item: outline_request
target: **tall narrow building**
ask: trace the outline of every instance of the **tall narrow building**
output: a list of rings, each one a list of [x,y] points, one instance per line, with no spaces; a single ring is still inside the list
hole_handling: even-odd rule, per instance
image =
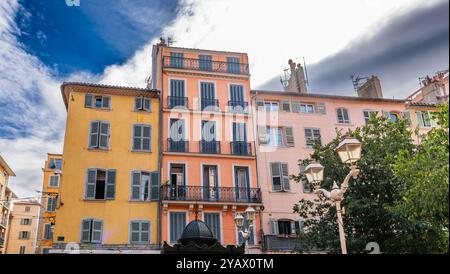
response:
[[[9,177],[15,176],[15,173],[7,163],[4,158],[0,154],[0,254],[5,253],[7,243],[6,242],[7,238],[6,238],[9,222],[9,216],[12,204],[11,203],[11,199],[15,197],[15,195],[8,186]]]
[[[58,198],[56,202],[56,215],[52,253],[68,252],[72,249],[81,253],[151,253],[160,247],[157,235],[158,225],[159,176],[158,172],[159,136],[159,104],[158,91],[144,88],[134,88],[82,83],[65,83],[60,87],[67,112],[67,117]]]
[[[243,242],[234,222],[235,213],[242,213],[249,205],[259,212],[263,208],[256,166],[250,90],[250,78],[247,54],[243,53],[184,48],[168,46],[163,41],[153,47],[152,60],[153,66],[152,80],[153,88],[161,90],[162,132],[161,136],[162,146],[161,176],[162,180],[161,195],[161,240],[172,245],[177,242],[186,224],[197,216],[207,224],[221,244],[239,244]],[[248,245],[257,252],[261,240],[259,236],[260,218],[258,213]]]

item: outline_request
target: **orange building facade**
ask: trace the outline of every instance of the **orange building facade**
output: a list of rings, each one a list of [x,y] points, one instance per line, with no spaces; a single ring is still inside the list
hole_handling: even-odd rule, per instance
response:
[[[161,42],[153,47],[152,60],[152,87],[161,91],[161,124],[160,131],[161,147],[161,189],[160,193],[161,213],[161,240],[173,245],[178,240],[185,225],[196,218],[206,222],[223,245],[243,243],[234,221],[235,214],[243,212],[248,206],[252,206],[258,213],[254,222],[253,234],[249,241],[249,247],[257,248],[260,243],[260,212],[262,208],[262,200],[258,180],[252,120],[252,111],[250,107],[250,76],[248,66],[248,56],[244,53],[227,52],[171,47]]]

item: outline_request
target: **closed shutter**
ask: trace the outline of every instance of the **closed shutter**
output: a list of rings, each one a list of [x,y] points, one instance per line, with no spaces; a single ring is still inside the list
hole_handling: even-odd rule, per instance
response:
[[[140,241],[140,222],[135,221],[131,221],[133,222],[130,222],[130,242],[133,243],[139,243]]]
[[[271,234],[274,235],[278,235],[279,233],[278,228],[278,224],[277,220],[271,218],[269,222],[270,222]]]
[[[140,125],[134,125],[133,128],[133,150],[141,150],[142,148],[141,142],[142,138],[142,126]]]
[[[290,102],[288,101],[283,101],[281,102],[282,106],[282,111],[289,112],[290,112]]]
[[[151,172],[151,200],[157,201],[158,200],[159,200],[159,179],[159,172]]]
[[[293,128],[291,127],[285,127],[285,142],[287,146],[294,146],[294,141]]]
[[[181,236],[183,230],[186,224],[186,214],[183,212],[170,212],[170,242],[172,243],[176,243]]]
[[[111,97],[109,96],[102,96],[102,108],[104,108],[109,109],[110,107]]]
[[[147,125],[143,125],[142,128],[142,150],[146,151],[150,151],[151,145],[151,127]]]
[[[213,236],[217,239],[219,243],[221,242],[221,238],[220,221],[220,213],[204,213],[204,217],[206,225],[210,228],[213,233]]]
[[[184,80],[171,80],[170,87],[170,96],[175,97],[185,97],[185,91]]]
[[[85,198],[89,199],[94,198],[95,198],[95,194],[96,180],[97,170],[95,169],[88,169],[88,175],[86,189]]]
[[[145,221],[140,223],[140,242],[143,243],[148,243],[150,240],[150,222]]]
[[[108,170],[107,172],[107,176],[106,195],[106,199],[115,199],[116,180],[116,170]]]
[[[139,171],[133,171],[132,174],[131,200],[139,200],[141,196],[140,194],[141,190],[141,172]]]
[[[143,97],[141,96],[137,97],[135,99],[135,110],[141,110],[143,105]]]
[[[326,114],[326,108],[324,103],[317,103],[316,106],[316,112],[322,114]]]
[[[271,167],[272,183],[272,187],[273,191],[281,191],[282,189],[280,164],[278,163],[271,163]]]
[[[300,102],[296,101],[292,102],[292,111],[296,113],[299,113],[300,111],[300,106],[301,106]]]
[[[109,139],[110,127],[109,123],[104,122],[100,122],[99,125],[100,126],[99,145],[100,148],[107,149],[109,146]]]
[[[96,121],[90,123],[90,131],[89,146],[90,148],[94,148],[98,147],[98,142],[99,126],[100,122]]]
[[[90,242],[91,236],[91,230],[92,220],[88,219],[90,220],[83,220],[82,223],[82,237],[81,241],[84,242]]]
[[[103,224],[102,221],[97,220],[93,220],[92,223],[92,237],[91,242],[94,243],[101,243],[102,241],[102,228]]]
[[[85,107],[88,108],[92,108],[93,100],[93,95],[91,94],[86,94],[85,97]]]
[[[282,184],[283,190],[288,191],[290,190],[290,184],[289,180],[288,165],[286,164],[281,164],[282,176]]]
[[[236,102],[244,102],[244,98],[243,87],[242,85],[238,85],[230,84],[230,97],[231,101]]]
[[[259,142],[262,144],[267,144],[269,140],[267,131],[267,127],[265,126],[258,125],[258,130]]]

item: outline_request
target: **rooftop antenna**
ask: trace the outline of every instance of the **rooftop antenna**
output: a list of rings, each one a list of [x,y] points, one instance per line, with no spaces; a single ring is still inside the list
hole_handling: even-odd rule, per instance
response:
[[[285,68],[284,71],[284,76],[280,76],[280,81],[284,89],[286,90],[286,88],[287,88],[290,77],[289,68]]]
[[[167,43],[169,47],[176,42],[178,41],[173,40],[173,38],[169,36],[167,39]]]
[[[152,77],[150,74],[145,80],[147,90],[148,89],[150,89],[152,84]]]
[[[368,77],[361,77],[357,76],[356,79],[354,75],[351,75],[350,77],[352,80],[353,85],[355,92],[358,92],[359,87],[361,86],[360,82],[363,80],[366,80],[370,78]]]

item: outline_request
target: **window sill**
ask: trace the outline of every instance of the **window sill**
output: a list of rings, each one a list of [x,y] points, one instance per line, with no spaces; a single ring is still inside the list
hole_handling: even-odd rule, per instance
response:
[[[48,186],[49,189],[58,189],[59,188],[59,184],[58,186]]]
[[[86,107],[85,105],[85,108],[94,110],[103,111],[111,111],[114,109],[110,108],[102,108],[90,107]]]
[[[277,193],[284,194],[296,194],[295,192],[291,191],[276,191],[272,190],[268,193],[275,193],[279,194]]]
[[[84,198],[81,200],[88,202],[102,202],[113,201],[116,199],[94,199]]]
[[[132,150],[134,149],[130,150],[130,152],[137,153],[152,153],[152,151],[150,150],[146,151],[148,150]]]
[[[150,114],[153,112],[150,110],[133,110],[133,112],[138,113],[146,113]]]
[[[101,148],[92,148],[88,147],[87,149],[88,151],[103,152],[108,152],[112,150],[108,148],[107,149]]]
[[[139,203],[139,202],[142,203],[147,203],[154,202],[156,201],[150,200],[135,200],[129,199],[128,202]]]
[[[354,126],[354,124],[350,123],[335,123],[336,126]]]

